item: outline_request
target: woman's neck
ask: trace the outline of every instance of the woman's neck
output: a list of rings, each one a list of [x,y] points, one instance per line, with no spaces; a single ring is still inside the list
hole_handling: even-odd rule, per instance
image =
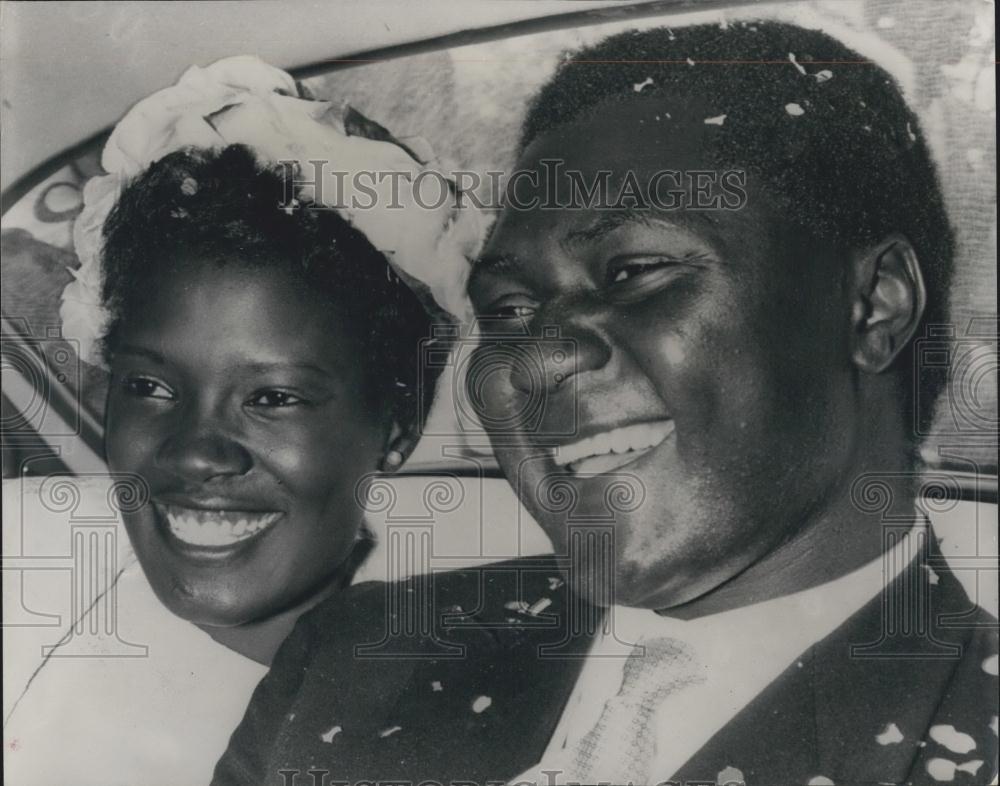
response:
[[[349,586],[357,569],[374,547],[374,541],[366,538],[358,541],[351,554],[328,583],[297,605],[264,619],[232,627],[224,627],[205,625],[197,625],[216,641],[230,649],[268,667],[281,645],[291,632],[299,618],[308,611]]]

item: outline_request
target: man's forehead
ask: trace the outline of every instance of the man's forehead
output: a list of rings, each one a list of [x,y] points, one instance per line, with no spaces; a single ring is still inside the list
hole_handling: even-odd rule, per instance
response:
[[[704,122],[719,116],[704,99],[663,92],[652,92],[625,98],[616,97],[600,103],[576,120],[546,131],[533,140],[523,152],[519,164],[521,168],[537,168],[543,160],[573,158],[579,162],[614,167],[625,165],[666,165],[665,156],[699,156],[711,144],[710,127]]]

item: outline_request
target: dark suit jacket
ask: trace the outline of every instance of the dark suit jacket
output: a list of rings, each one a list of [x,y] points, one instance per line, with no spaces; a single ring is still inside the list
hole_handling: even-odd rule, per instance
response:
[[[552,557],[495,564],[391,585],[364,583],[316,608],[302,619],[257,690],[215,773],[215,786],[273,784],[296,786],[368,781],[504,783],[539,762],[572,691],[601,613],[565,592]],[[726,768],[738,768],[748,786],[792,786],[822,776],[837,784],[937,783],[927,766],[940,775],[961,764],[950,783],[990,784],[997,763],[997,621],[970,602],[958,581],[939,561],[932,572],[914,562],[892,585],[794,663],[698,751],[677,773],[661,773],[660,781],[713,783]],[[962,754],[931,738],[931,727],[946,724],[974,740],[975,748]],[[892,722],[903,736],[897,743],[892,733],[877,739]],[[954,748],[963,737],[936,735]],[[535,606],[529,611],[512,608],[518,600]]]

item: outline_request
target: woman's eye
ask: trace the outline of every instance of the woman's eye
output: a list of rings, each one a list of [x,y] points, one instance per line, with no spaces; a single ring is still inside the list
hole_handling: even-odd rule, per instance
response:
[[[612,266],[608,273],[608,284],[624,283],[638,276],[664,269],[676,264],[674,260],[666,258],[650,258],[629,260]]]
[[[278,408],[294,406],[305,403],[304,399],[288,392],[279,390],[265,390],[257,393],[247,401],[247,405],[255,407],[261,407]]]
[[[164,384],[154,379],[146,377],[128,377],[123,380],[123,389],[130,395],[140,398],[144,398],[166,400],[174,400],[174,393]]]

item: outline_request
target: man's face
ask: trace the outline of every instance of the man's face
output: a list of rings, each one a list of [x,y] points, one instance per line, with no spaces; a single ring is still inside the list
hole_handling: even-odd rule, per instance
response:
[[[740,210],[505,209],[472,276],[469,290],[483,329],[492,334],[480,345],[477,367],[492,371],[469,381],[506,477],[560,551],[568,550],[569,527],[611,526],[614,545],[585,549],[574,560],[576,589],[596,601],[662,609],[690,601],[736,576],[798,530],[840,484],[853,444],[856,387],[848,356],[849,309],[840,262],[786,226],[748,174],[747,204]],[[721,127],[705,124],[702,116],[652,96],[613,106],[595,118],[542,135],[528,148],[518,168],[542,171],[544,159],[557,159],[589,180],[609,168],[611,195],[630,170],[642,185],[658,170],[711,170],[704,150]],[[515,361],[528,333],[545,366],[533,375]],[[614,590],[593,586],[595,557],[613,566]],[[544,405],[539,419],[517,423],[519,418],[540,395]],[[545,328],[558,331],[558,350],[546,350]]]

